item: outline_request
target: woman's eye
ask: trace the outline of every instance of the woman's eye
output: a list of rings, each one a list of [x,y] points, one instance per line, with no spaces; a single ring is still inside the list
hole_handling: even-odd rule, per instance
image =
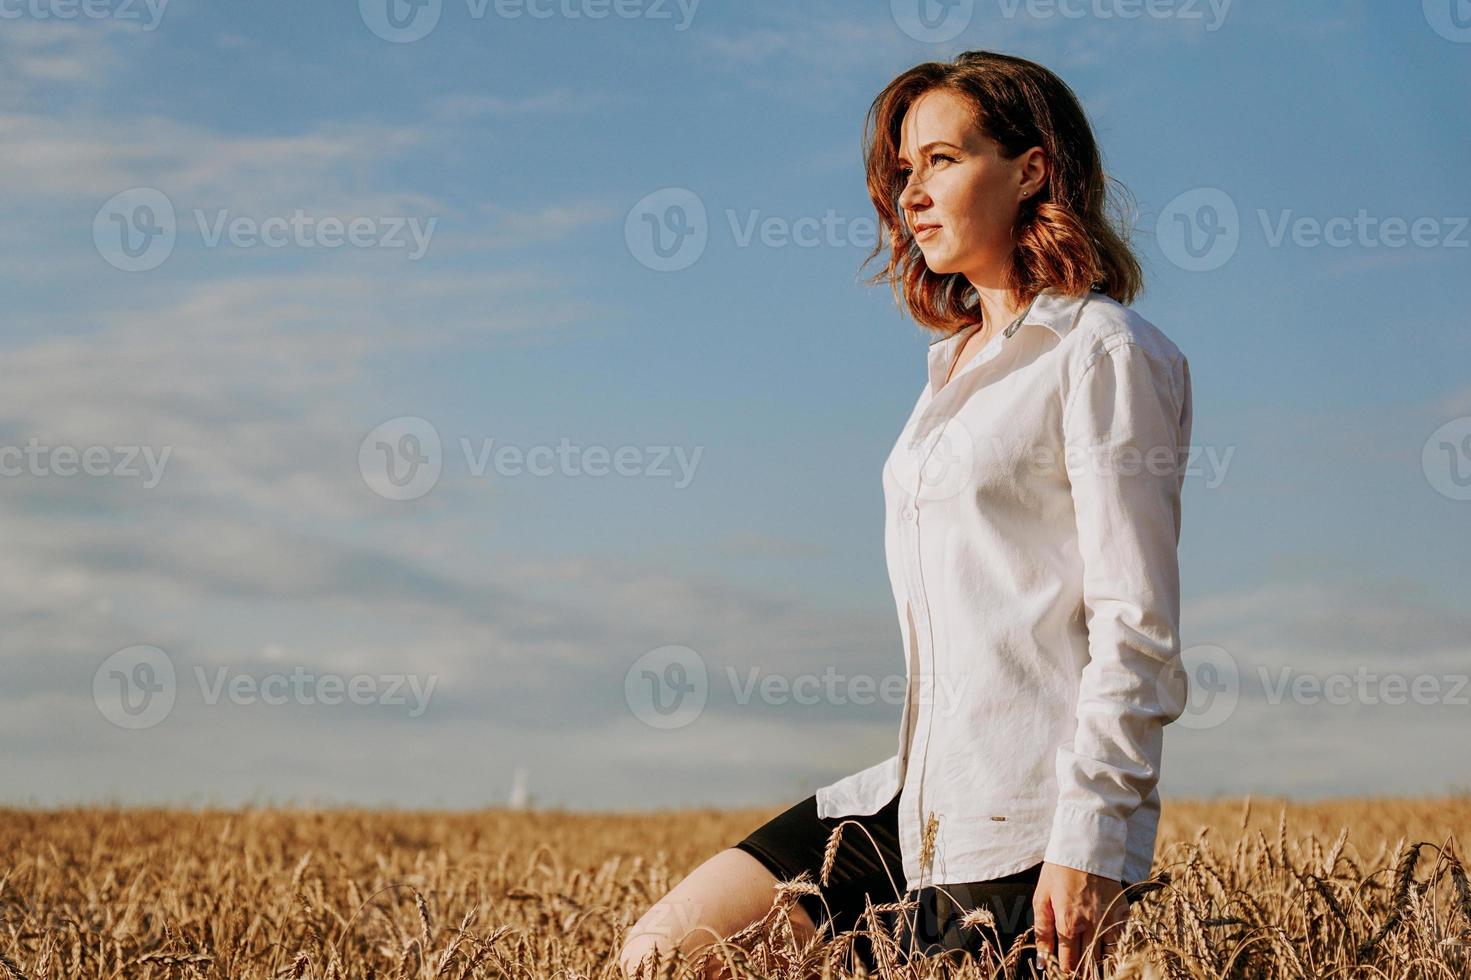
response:
[[[931,154],[928,158],[932,165],[937,161],[942,160],[950,162],[956,162],[954,157],[947,154],[935,152]],[[902,167],[897,170],[897,177],[902,182],[906,182],[912,173],[912,169],[907,167]]]

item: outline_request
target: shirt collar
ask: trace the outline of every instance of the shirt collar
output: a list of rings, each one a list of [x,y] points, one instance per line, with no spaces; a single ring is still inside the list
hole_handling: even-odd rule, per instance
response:
[[[1056,287],[1047,287],[1039,293],[1021,322],[1005,335],[1009,337],[1023,326],[1039,324],[1050,329],[1060,338],[1065,337],[1075,324],[1081,308],[1094,293],[1090,291],[1076,296],[1065,294]],[[973,324],[945,337],[935,340],[929,345],[932,353],[942,355],[979,327],[979,324]]]
[[[1061,340],[1075,327],[1080,312],[1092,293],[1070,296],[1053,287],[1048,287],[1038,294],[1020,322],[1006,330],[999,343],[1004,343],[1023,326],[1039,324],[1053,331]],[[979,324],[971,324],[948,336],[935,341],[929,345],[927,368],[932,391],[938,391],[951,368],[965,339],[981,328]],[[993,338],[987,345],[989,353],[980,355],[981,359],[993,357],[1000,351],[990,351],[998,342]]]

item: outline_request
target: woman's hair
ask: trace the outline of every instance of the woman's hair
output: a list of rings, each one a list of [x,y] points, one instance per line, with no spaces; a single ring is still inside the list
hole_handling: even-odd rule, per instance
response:
[[[1083,108],[1069,86],[1048,69],[1025,59],[987,51],[968,51],[948,63],[930,61],[911,68],[892,81],[873,101],[864,126],[865,163],[870,196],[886,231],[862,264],[866,265],[888,245],[890,253],[885,269],[867,282],[889,282],[897,299],[924,328],[947,335],[983,319],[976,292],[962,273],[931,274],[897,203],[905,184],[897,172],[903,116],[923,93],[942,88],[969,101],[979,130],[999,143],[1001,154],[1008,160],[1037,145],[1046,151],[1047,178],[1039,192],[1021,202],[1014,234],[1016,245],[1007,272],[1007,286],[1021,303],[1028,303],[1045,288],[1054,286],[1072,296],[1095,288],[1127,306],[1142,288],[1142,270],[1128,243],[1129,227],[1121,221],[1117,231],[1107,215],[1106,182],[1114,180],[1104,173],[1100,153]]]

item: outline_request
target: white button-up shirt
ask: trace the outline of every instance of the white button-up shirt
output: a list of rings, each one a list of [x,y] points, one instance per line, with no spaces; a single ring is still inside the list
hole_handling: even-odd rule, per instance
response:
[[[820,817],[873,814],[900,793],[899,830],[907,888],[992,879],[1045,861],[1132,883],[1149,876],[1158,826],[1162,728],[1181,714],[1188,690],[1180,665],[1178,545],[1183,477],[1193,416],[1187,358],[1156,326],[1101,292],[1072,297],[1050,288],[1041,293],[1018,324],[996,335],[946,383],[946,376],[974,325],[929,346],[927,384],[884,466],[885,546],[909,681],[896,754],[817,791]],[[931,813],[939,822],[929,867],[920,867],[922,835]]]

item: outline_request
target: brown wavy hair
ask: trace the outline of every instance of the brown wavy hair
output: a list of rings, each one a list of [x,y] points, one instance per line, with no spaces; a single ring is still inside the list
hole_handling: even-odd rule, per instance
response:
[[[905,182],[897,175],[901,126],[905,113],[923,93],[941,88],[969,101],[979,130],[999,143],[1003,157],[1009,160],[1035,146],[1045,149],[1048,176],[1038,193],[1021,202],[1013,237],[1015,244],[1005,283],[1016,301],[1024,305],[1051,285],[1072,296],[1094,289],[1128,305],[1143,288],[1142,269],[1130,246],[1128,222],[1109,218],[1107,187],[1111,181],[1126,195],[1128,190],[1104,172],[1101,155],[1084,110],[1072,90],[1049,69],[1025,59],[988,51],[967,51],[950,62],[928,62],[913,67],[894,79],[874,100],[865,119],[864,155],[869,193],[885,233],[862,263],[866,265],[888,247],[890,254],[884,270],[866,281],[871,284],[889,281],[898,301],[922,327],[946,336],[984,319],[975,290],[961,272],[938,275],[930,272],[897,203]]]

